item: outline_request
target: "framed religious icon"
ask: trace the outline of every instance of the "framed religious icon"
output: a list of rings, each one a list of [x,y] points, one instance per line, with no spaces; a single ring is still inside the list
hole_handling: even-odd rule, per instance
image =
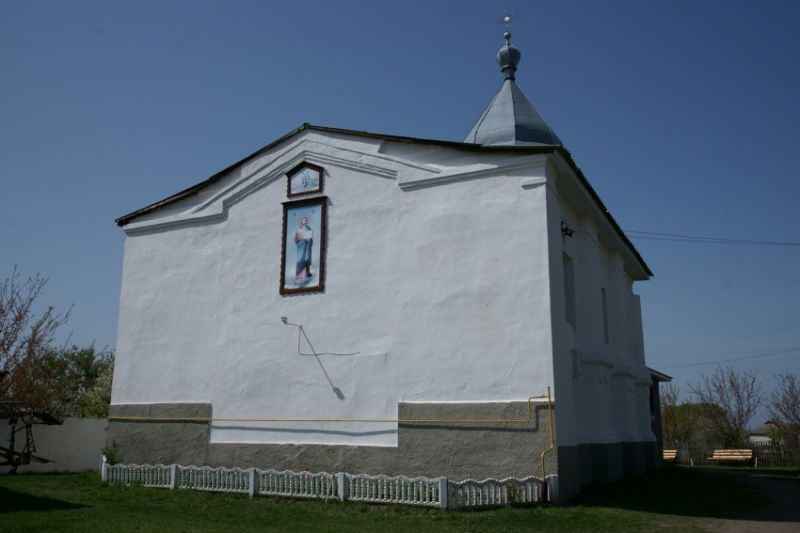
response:
[[[290,197],[320,193],[323,191],[323,186],[324,168],[310,163],[304,162],[290,170],[287,174],[287,195]]]
[[[283,226],[282,237],[280,294],[287,294],[324,291],[324,283],[326,240],[326,215],[327,197],[322,197],[283,202]]]

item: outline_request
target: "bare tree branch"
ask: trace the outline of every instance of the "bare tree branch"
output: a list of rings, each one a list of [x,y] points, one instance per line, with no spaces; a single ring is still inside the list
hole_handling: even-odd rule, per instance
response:
[[[713,436],[724,446],[737,446],[743,444],[746,439],[748,425],[763,400],[762,389],[755,372],[736,372],[731,368],[718,367],[712,375],[702,377],[700,381],[689,388],[703,407],[701,412],[711,427]]]
[[[48,281],[37,274],[26,279],[22,278],[15,266],[10,276],[0,281],[0,400],[24,401],[32,407],[47,408],[48,389],[52,384],[43,383],[42,370],[42,362],[52,350],[53,339],[56,330],[69,319],[70,310],[63,314],[55,313],[53,308],[49,307],[37,316],[33,306]]]
[[[774,422],[785,436],[792,436],[795,440],[800,439],[800,381],[795,373],[788,372],[784,374],[776,376],[778,383],[778,387],[771,393],[769,404],[769,410]]]

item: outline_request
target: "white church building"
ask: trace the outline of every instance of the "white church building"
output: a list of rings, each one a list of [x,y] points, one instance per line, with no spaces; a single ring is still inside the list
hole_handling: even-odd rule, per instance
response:
[[[653,275],[561,143],[516,84],[514,75],[521,55],[507,37],[497,56],[504,79],[501,88],[463,142],[412,138],[306,124],[191,188],[117,219],[126,236],[109,433],[125,462],[197,464],[337,472],[445,476],[456,479],[558,474],[562,500],[579,491],[581,486],[658,466],[661,453],[653,416],[657,411],[657,376],[645,366],[640,303],[632,285]],[[555,444],[541,473],[540,456],[549,448],[552,430]],[[551,405],[556,423],[551,427],[548,414]]]

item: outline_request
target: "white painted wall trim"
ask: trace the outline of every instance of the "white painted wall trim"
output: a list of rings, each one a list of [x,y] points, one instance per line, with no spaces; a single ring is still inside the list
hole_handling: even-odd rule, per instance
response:
[[[468,171],[460,171],[433,176],[426,176],[406,178],[402,178],[397,182],[401,189],[412,189],[420,187],[426,187],[445,184],[457,181],[495,176],[501,174],[507,174],[517,172],[521,170],[527,170],[531,171],[541,169],[545,169],[547,162],[547,155],[533,155],[514,160],[512,164],[500,164]],[[525,178],[528,179],[541,179],[539,178]]]

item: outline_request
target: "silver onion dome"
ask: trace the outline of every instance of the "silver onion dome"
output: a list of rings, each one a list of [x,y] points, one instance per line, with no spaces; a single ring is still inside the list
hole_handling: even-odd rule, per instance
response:
[[[510,43],[511,33],[509,32],[504,32],[505,45],[501,47],[497,54],[497,61],[500,66],[505,79],[509,79],[514,80],[516,70],[521,58],[521,53],[519,49]]]

